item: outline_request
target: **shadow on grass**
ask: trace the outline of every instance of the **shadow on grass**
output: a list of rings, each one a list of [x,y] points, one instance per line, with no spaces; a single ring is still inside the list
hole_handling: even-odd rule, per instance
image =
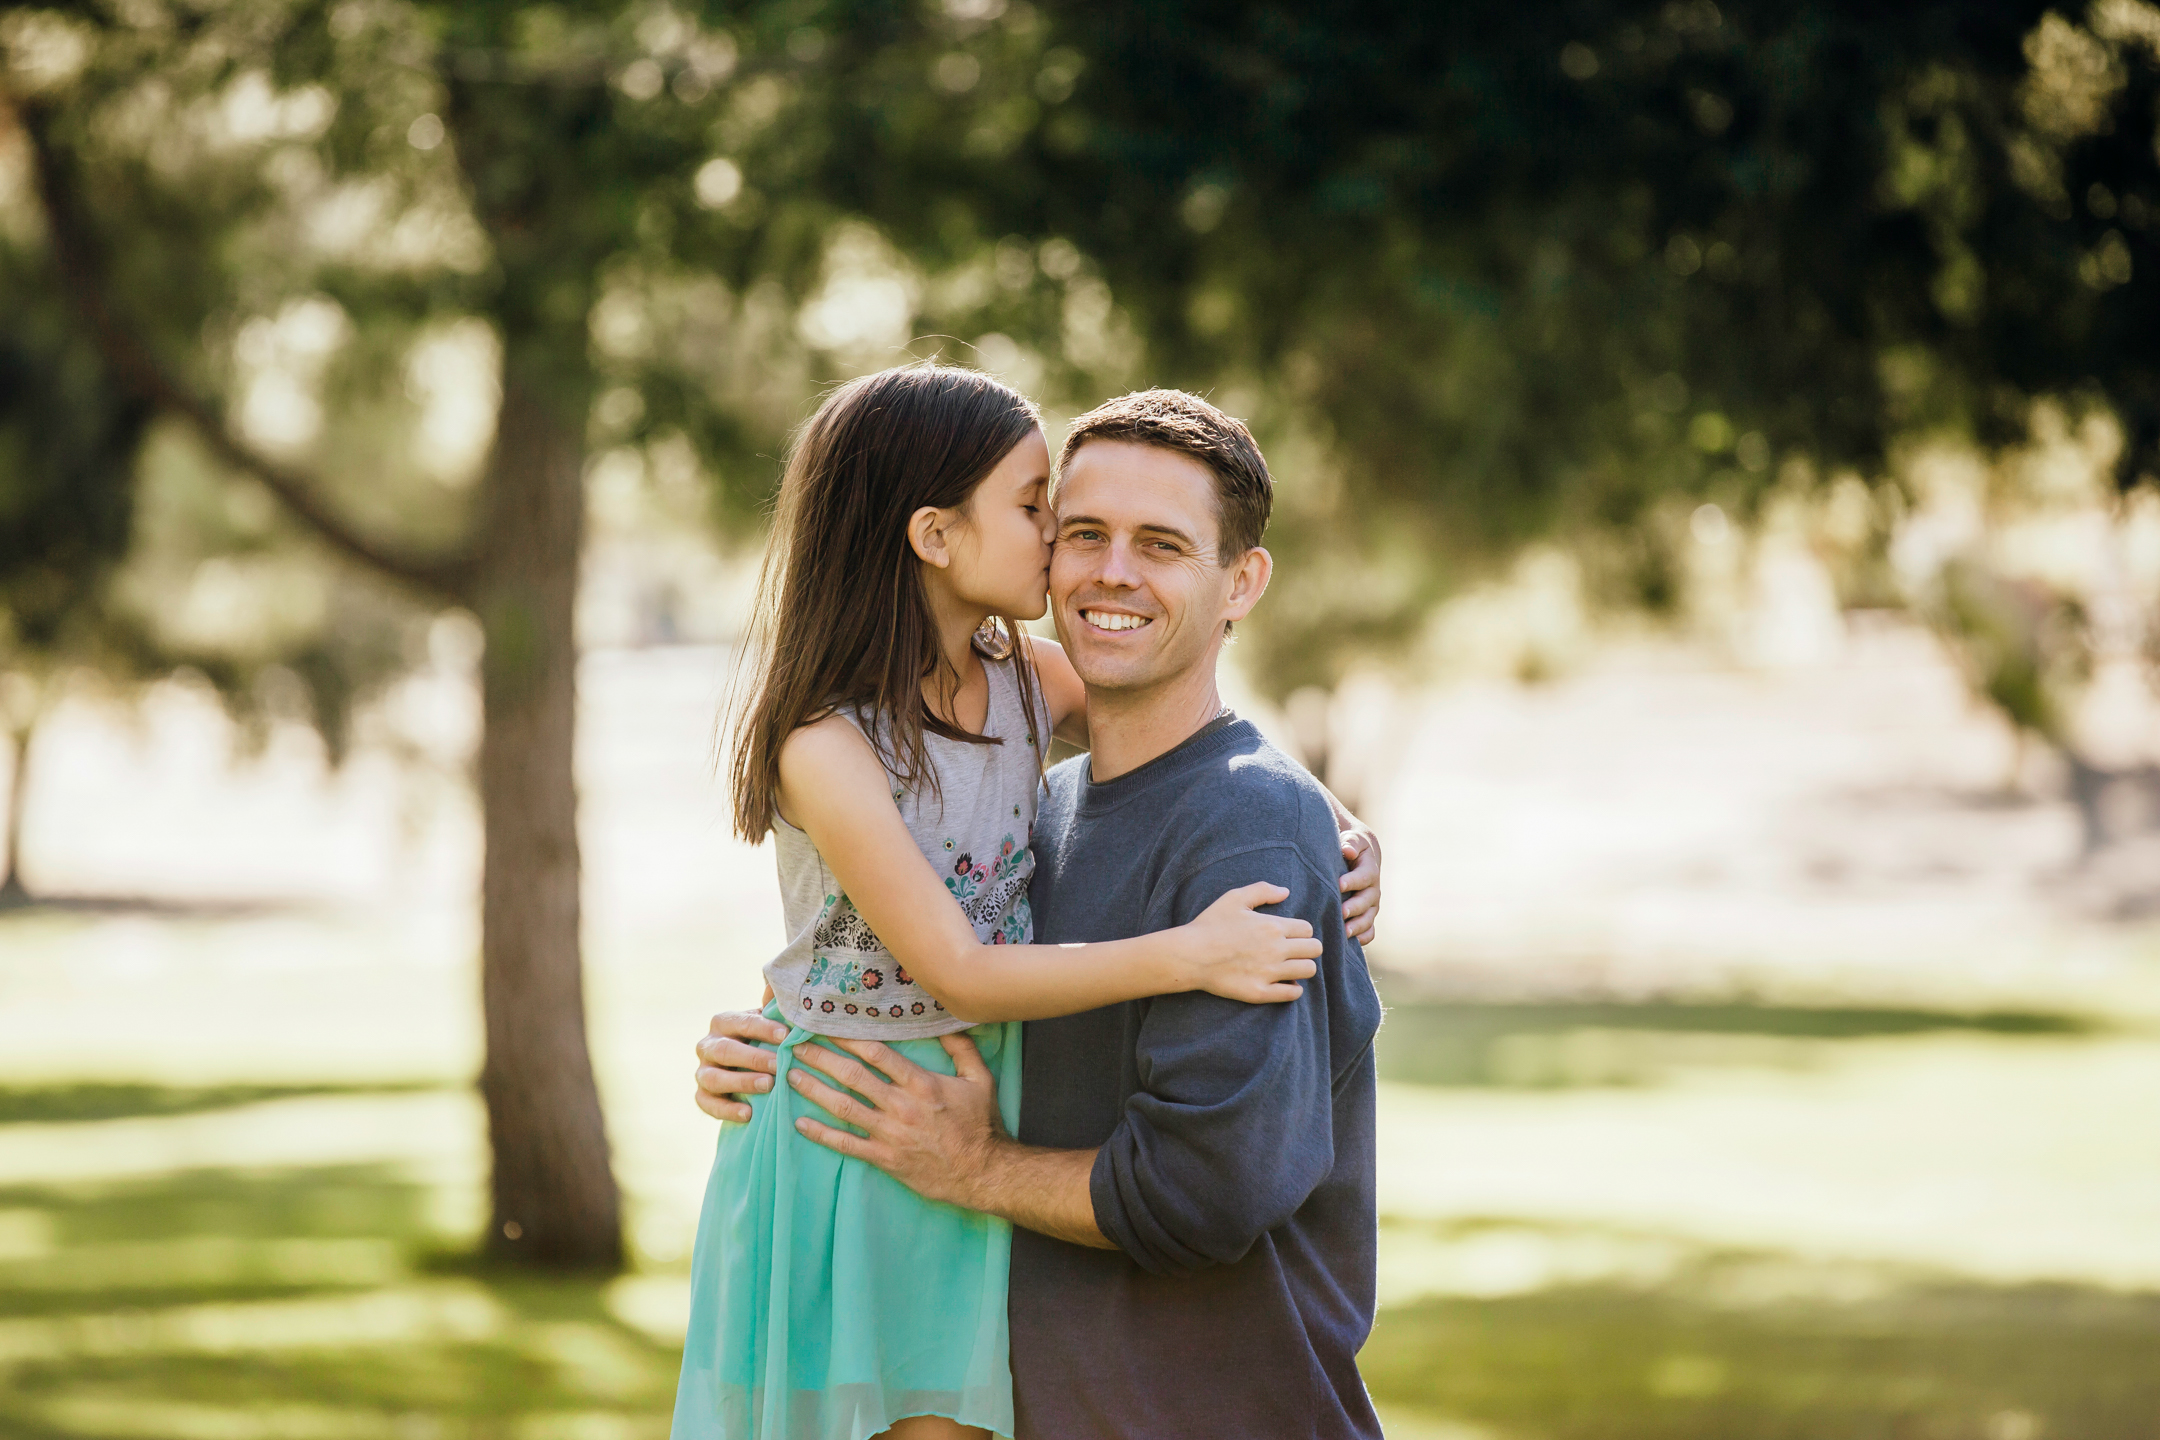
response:
[[[444,1236],[430,1225],[438,1196],[394,1166],[201,1172],[125,1182],[0,1188],[0,1436],[100,1440],[180,1435],[450,1437],[665,1435],[678,1363],[676,1346],[622,1319],[607,1282],[442,1266]],[[1579,1285],[1497,1300],[1435,1299],[1387,1309],[1361,1361],[1376,1397],[1405,1414],[1444,1417],[1430,1433],[1460,1435],[1466,1423],[1517,1440],[2018,1440],[2147,1440],[2160,1405],[2160,1369],[2150,1363],[2160,1301],[2071,1288],[1902,1285],[1855,1300],[1743,1300],[1732,1269],[1705,1261],[1650,1289]],[[1476,1239],[1472,1229],[1434,1232],[1433,1244]]]
[[[447,1240],[429,1226],[435,1198],[428,1188],[391,1166],[259,1171],[194,1171],[134,1182],[0,1188],[0,1435],[123,1437],[177,1434],[499,1435],[532,1433],[665,1434],[680,1352],[612,1313],[604,1278],[535,1277],[469,1267],[454,1275],[430,1273]]]
[[[167,1086],[137,1083],[86,1082],[22,1087],[0,1086],[0,1124],[31,1122],[72,1122],[190,1114],[271,1100],[332,1095],[382,1095],[418,1093],[448,1088],[435,1080],[349,1084],[241,1084],[201,1087]]]
[[[2010,1037],[2078,1037],[2096,1032],[2093,1022],[2074,1016],[2032,1011],[1955,1012],[1883,1007],[1803,1007],[1746,1003],[1624,1002],[1451,1002],[1407,1000],[1391,1004],[1376,1046],[1381,1074],[1386,1079],[1436,1086],[1550,1088],[1651,1083],[1676,1064],[1729,1063],[1805,1066],[1823,1059],[1834,1042],[1957,1033]]]
[[[2067,1286],[1996,1287],[1936,1285],[1905,1288],[1859,1303],[1801,1302],[1741,1305],[1686,1291],[1581,1286],[1495,1300],[1441,1299],[1384,1311],[1360,1365],[1380,1403],[1510,1435],[1553,1440],[2023,1440],[2151,1440],[2160,1411],[2160,1366],[2153,1363],[2160,1326],[2160,1297],[2126,1296]]]

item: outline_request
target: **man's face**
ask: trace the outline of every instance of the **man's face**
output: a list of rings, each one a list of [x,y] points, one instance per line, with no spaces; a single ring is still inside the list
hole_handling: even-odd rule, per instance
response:
[[[1239,564],[1221,564],[1215,479],[1204,463],[1182,453],[1125,441],[1099,440],[1086,443],[1071,457],[1060,479],[1056,499],[1058,530],[1050,568],[1050,597],[1058,631],[1081,678],[1091,689],[1142,690],[1203,666],[1211,668],[1226,621],[1242,618],[1257,600],[1266,578],[1266,552],[1255,549]]]

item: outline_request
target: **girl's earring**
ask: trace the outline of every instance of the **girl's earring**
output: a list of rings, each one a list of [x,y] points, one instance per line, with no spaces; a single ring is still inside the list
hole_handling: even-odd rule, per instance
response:
[[[974,647],[987,658],[998,661],[1004,660],[1010,657],[1014,649],[1013,641],[997,617],[993,616],[985,619],[974,634],[973,641]]]

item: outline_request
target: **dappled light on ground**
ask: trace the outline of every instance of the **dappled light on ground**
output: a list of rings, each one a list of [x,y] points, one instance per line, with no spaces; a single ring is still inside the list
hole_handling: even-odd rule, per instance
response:
[[[150,1177],[0,1187],[0,1434],[47,1437],[657,1436],[664,1433],[688,1282],[679,1265],[614,1280],[512,1278],[473,1267],[439,1223],[441,1200],[403,1166],[384,1163],[293,1168],[181,1169]],[[1397,1438],[1463,1440],[1471,1436],[1664,1437],[1923,1435],[1951,1440],[2144,1437],[2160,1397],[2160,1375],[2148,1363],[2160,1298],[2091,1284],[1984,1285],[1912,1266],[1719,1248],[1687,1235],[1489,1217],[1456,1222],[1390,1221],[1383,1228],[1383,1318],[1362,1363]],[[0,1148],[42,1121],[0,1126]]]
[[[1929,1436],[1949,1440],[2036,1440],[2042,1434],[2092,1440],[2146,1440],[2160,1405],[2160,1374],[2150,1362],[2160,1300],[2080,1287],[1991,1288],[1916,1281],[1852,1299],[1814,1295],[1752,1299],[1746,1292],[1747,1259],[1709,1260],[1655,1289],[1610,1285],[1561,1287],[1508,1298],[1434,1300],[1389,1312],[1360,1361],[1370,1386],[1406,1422],[1388,1430],[1396,1440],[1420,1440],[1419,1424],[1443,1419],[1477,1433],[1596,1440],[1622,1436],[1696,1440]]]
[[[0,1190],[0,1429],[9,1434],[351,1436],[664,1433],[677,1352],[616,1318],[606,1303],[607,1281],[496,1276],[446,1263],[424,1188],[390,1166],[248,1171],[186,1171],[147,1181]]]
[[[2138,1436],[2160,1398],[2160,1380],[2135,1363],[2160,1317],[2160,1257],[2142,1232],[2160,1196],[2160,1162],[2114,1138],[2148,1119],[2160,1050],[2129,1024],[2035,1012],[1603,1002],[1398,1005],[1384,1034],[1382,1314],[1364,1364],[1397,1439],[1924,1435],[1952,1440]],[[477,1105],[437,1080],[159,1086],[149,1082],[10,1082],[0,1093],[0,1433],[40,1437],[657,1436],[664,1432],[687,1297],[687,1234],[712,1130],[687,1110],[678,1062],[660,1084],[639,1052],[603,1046],[639,1269],[617,1280],[513,1278],[474,1267],[466,1248],[481,1213]],[[39,932],[0,921],[7,964],[64,965],[85,931]],[[636,1013],[656,977],[601,970],[599,1010]],[[394,1019],[394,995],[352,1004],[325,1025],[366,1028]],[[234,921],[216,928],[230,959],[258,941]],[[2027,1124],[2005,1106],[2022,1095],[2056,1117]]]

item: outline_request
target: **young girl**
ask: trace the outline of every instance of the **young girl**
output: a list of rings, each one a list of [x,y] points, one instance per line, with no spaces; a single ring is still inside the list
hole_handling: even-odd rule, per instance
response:
[[[880,1039],[926,1069],[955,1072],[937,1036],[968,1030],[997,1080],[1004,1125],[1018,1128],[1021,1021],[1194,988],[1257,1004],[1295,999],[1322,948],[1306,922],[1257,913],[1288,893],[1264,883],[1229,892],[1190,925],[1132,940],[1062,947],[1031,944],[1029,838],[1043,756],[1053,730],[1084,731],[1081,687],[1058,645],[1023,637],[1017,620],[1044,614],[1049,554],[1048,451],[1032,402],[982,374],[925,364],[882,372],[837,389],[798,435],[788,461],[760,599],[761,673],[735,731],[731,762],[736,830],[751,841],[774,834],[789,942],[767,969],[769,1018],[790,1024],[771,1090],[752,1099],[750,1123],[723,1129],[695,1244],[692,1313],[674,1418],[674,1440],[933,1440],[1013,1431],[1005,1319],[1010,1228],[1003,1221],[919,1198],[891,1178],[796,1135],[800,1114],[838,1123],[784,1084],[796,1044],[814,1036]]]

